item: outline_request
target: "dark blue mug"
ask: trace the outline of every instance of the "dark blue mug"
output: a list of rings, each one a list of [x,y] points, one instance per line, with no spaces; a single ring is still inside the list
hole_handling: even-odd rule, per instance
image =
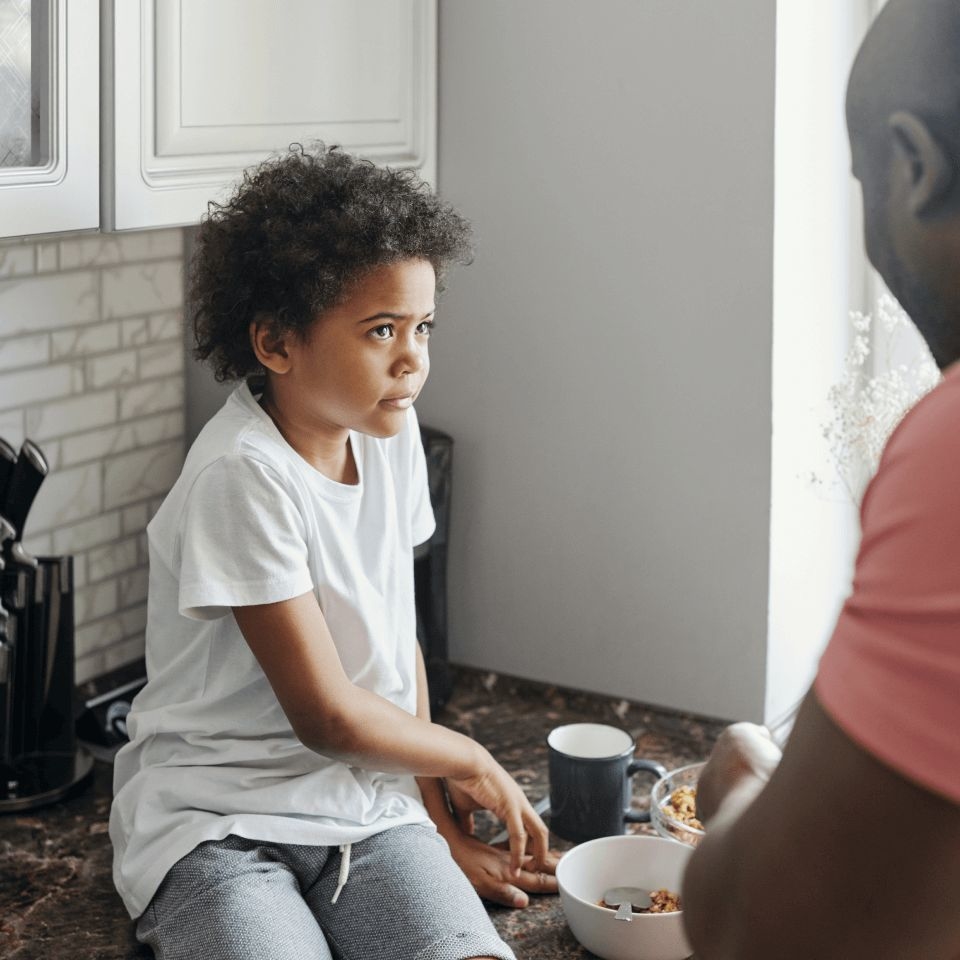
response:
[[[651,760],[634,759],[635,741],[627,731],[606,724],[578,723],[555,728],[548,736],[550,795],[550,829],[560,837],[575,842],[626,833],[626,824],[649,822],[650,812],[630,810],[632,776],[639,772],[649,772],[659,778],[667,774],[665,767]]]

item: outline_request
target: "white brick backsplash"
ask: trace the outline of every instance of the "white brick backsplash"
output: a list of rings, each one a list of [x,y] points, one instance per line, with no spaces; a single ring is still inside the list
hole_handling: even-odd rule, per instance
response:
[[[70,357],[101,353],[117,349],[120,344],[120,334],[116,322],[108,322],[51,333],[52,355],[53,360]]]
[[[76,681],[83,682],[143,656],[148,572],[145,527],[177,477],[184,459],[183,231],[174,229],[109,235],[82,234],[0,241],[0,435],[18,449],[26,435],[41,445],[51,467],[28,517],[25,544],[35,555],[73,555],[77,632]]]
[[[135,535],[108,545],[91,549],[87,553],[87,575],[89,583],[93,583],[129,570],[138,565],[138,539]]]
[[[82,554],[78,555],[74,555],[73,562],[74,585],[78,588],[86,585],[87,581],[87,571],[86,556]]]
[[[27,529],[30,534],[58,529],[65,525],[99,515],[102,505],[101,466],[96,463],[60,471],[52,471],[46,478],[37,495],[27,521]]]
[[[94,389],[133,382],[137,377],[137,351],[123,351],[86,360],[86,379],[89,386]]]
[[[21,335],[84,324],[99,320],[99,278],[96,271],[72,274],[53,274],[17,280],[0,280],[0,337]]]
[[[184,364],[184,345],[179,339],[174,341],[140,348],[139,353],[139,363],[140,377],[146,379],[177,374],[183,370]]]
[[[150,260],[164,258],[181,258],[183,251],[182,230],[163,230],[65,240],[60,243],[61,269],[66,270],[81,267],[97,267],[114,265],[124,261]]]
[[[82,657],[94,652],[103,650],[111,645],[124,639],[123,625],[119,615],[112,615],[95,620],[78,627],[75,634],[75,652],[78,657]]]
[[[180,261],[162,261],[158,263],[129,265],[103,270],[103,315],[105,319],[134,316],[146,312],[162,311],[181,306],[183,301],[183,288],[182,265]]]
[[[0,408],[22,407],[43,400],[69,395],[74,390],[74,379],[73,366],[69,364],[60,364],[46,367],[43,371],[31,370],[8,372],[0,375]]]
[[[147,597],[149,574],[148,567],[144,566],[121,575],[118,579],[119,606],[126,607],[145,601]]]
[[[144,635],[140,634],[118,643],[113,644],[103,652],[103,671],[109,671],[126,665],[144,657],[145,647],[145,640]]]
[[[100,459],[109,454],[126,451],[133,447],[135,441],[132,425],[106,427],[98,430],[88,431],[61,440],[62,462],[64,466],[68,466]]]
[[[151,381],[119,389],[119,412],[121,420],[143,417],[163,411],[182,408],[184,395],[183,376],[179,376],[166,379]]]
[[[54,552],[52,545],[52,538],[50,534],[38,534],[25,538],[23,544],[26,551],[33,556],[52,555]]]
[[[131,423],[136,439],[136,445],[141,447],[155,444],[165,440],[177,438],[182,438],[185,431],[185,414],[182,407],[172,411],[135,421]]]
[[[176,311],[154,314],[148,317],[136,317],[126,318],[120,321],[121,338],[124,346],[141,346],[151,343],[174,340],[182,342],[183,320],[182,311]]]
[[[123,509],[121,513],[121,526],[123,534],[130,534],[137,533],[145,529],[148,523],[148,507],[147,503],[137,503]]]
[[[88,655],[77,657],[75,671],[75,682],[79,685],[96,678],[107,672],[109,668],[105,667],[105,658],[104,651],[98,651]]]
[[[174,258],[180,260],[183,255],[183,231],[180,228],[119,234],[122,258],[127,261]]]
[[[113,645],[119,641],[142,636],[146,623],[146,604],[140,604],[129,609],[91,621],[76,630],[76,651],[80,657]]]
[[[66,466],[103,458],[110,454],[117,454],[182,436],[185,428],[183,410],[176,410],[170,412],[68,437],[62,440],[62,464]]]
[[[61,241],[60,246],[60,265],[62,270],[116,265],[121,262],[121,251],[118,236],[98,236]]]
[[[178,476],[183,463],[183,445],[178,441],[172,441],[157,446],[113,457],[106,461],[104,469],[104,493],[105,505],[109,507],[121,506],[144,499],[170,489]]]
[[[147,621],[147,607],[145,601],[127,609],[121,611],[119,615],[121,622],[124,636],[128,637],[144,632]]]
[[[47,333],[28,336],[0,339],[0,370],[6,370],[34,366],[47,363],[50,358],[50,337]]]
[[[110,579],[76,590],[74,595],[75,605],[75,622],[78,627],[100,618],[115,613],[119,607],[119,584],[117,579]]]
[[[24,420],[24,414],[22,410],[0,411],[0,436],[18,450],[25,437]]]
[[[0,278],[23,275],[28,275],[34,273],[34,256],[33,247],[29,245],[5,245],[0,245]]]
[[[148,319],[150,340],[155,342],[176,339],[182,341],[183,329],[183,315],[181,311],[176,311],[151,315]]]
[[[149,343],[149,322],[147,317],[136,317],[120,320],[120,326],[121,343],[124,347],[141,346]]]
[[[64,401],[39,405],[26,409],[26,431],[31,438],[40,441],[55,437],[60,437],[116,421],[117,413],[117,397],[114,390],[98,393],[90,393]]]
[[[122,531],[119,510],[101,514],[79,523],[58,528],[53,533],[53,549],[58,554],[73,553],[110,542],[120,537]]]
[[[63,466],[61,454],[61,446],[59,440],[53,439],[51,440],[45,440],[42,445],[42,452],[48,464],[51,473],[60,470]],[[31,435],[29,439],[36,441],[35,437]]]
[[[54,242],[49,243],[41,242],[36,245],[36,269],[38,273],[47,273],[55,271],[59,269],[58,245]]]

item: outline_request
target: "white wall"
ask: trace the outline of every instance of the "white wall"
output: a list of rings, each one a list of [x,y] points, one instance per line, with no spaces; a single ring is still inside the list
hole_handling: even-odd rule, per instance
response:
[[[764,710],[770,506],[775,5],[766,0],[596,0],[443,0],[440,6],[439,187],[475,224],[480,249],[474,264],[452,276],[433,345],[434,373],[419,405],[421,419],[451,432],[456,439],[451,568],[451,656],[461,663],[718,716],[759,718]]]
[[[840,380],[851,330],[847,311],[867,307],[868,266],[863,249],[859,190],[852,178],[844,114],[846,82],[852,62],[870,18],[871,0],[854,0],[841,4],[782,0],[778,3],[777,62],[773,392],[773,426],[770,609],[766,691],[766,718],[782,716],[808,687],[849,587],[859,528],[855,507],[827,456],[821,428],[830,418],[830,408],[823,402],[832,384]]]

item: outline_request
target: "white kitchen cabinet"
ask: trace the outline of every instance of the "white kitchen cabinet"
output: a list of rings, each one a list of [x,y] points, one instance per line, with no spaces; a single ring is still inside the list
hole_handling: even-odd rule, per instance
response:
[[[99,221],[99,36],[97,0],[4,0],[0,8],[0,237],[39,233],[97,228]]]
[[[297,142],[306,144],[318,139],[385,164],[415,168],[425,180],[434,181],[436,148],[436,0],[138,0],[103,0],[103,123],[102,228],[118,230],[196,224],[211,199],[224,199],[245,168]]]

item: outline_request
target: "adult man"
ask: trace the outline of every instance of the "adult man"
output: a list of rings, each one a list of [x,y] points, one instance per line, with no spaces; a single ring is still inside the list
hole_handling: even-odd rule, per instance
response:
[[[955,960],[960,957],[960,16],[960,0],[890,0],[867,35],[851,74],[846,105],[854,174],[863,186],[867,254],[914,321],[944,374],[942,383],[912,410],[893,434],[862,505],[862,539],[852,589],[782,757],[761,728],[739,723],[723,733],[700,783],[699,799],[708,835],[692,858],[683,889],[686,926],[699,960]]]

